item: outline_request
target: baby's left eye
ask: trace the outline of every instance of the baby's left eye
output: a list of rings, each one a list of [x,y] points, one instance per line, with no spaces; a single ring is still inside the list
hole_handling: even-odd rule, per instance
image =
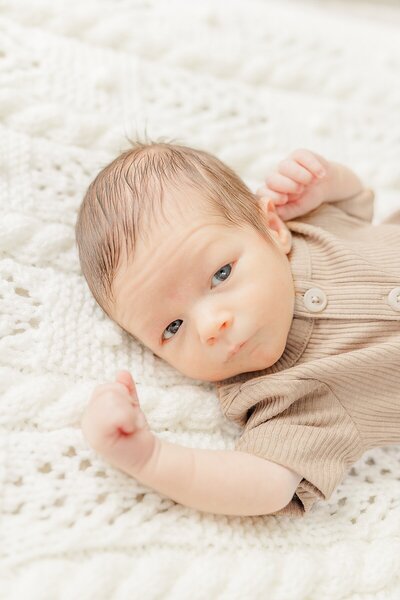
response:
[[[229,276],[231,272],[232,269],[231,264],[233,263],[229,263],[218,270],[214,275],[212,279],[213,281],[214,277],[218,277],[217,278],[221,277],[221,279],[219,279],[220,282],[226,280]]]

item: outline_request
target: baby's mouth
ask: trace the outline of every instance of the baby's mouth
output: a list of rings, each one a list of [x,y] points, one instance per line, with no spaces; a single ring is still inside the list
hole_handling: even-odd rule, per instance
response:
[[[227,357],[226,361],[230,360],[233,356],[237,355],[246,343],[246,341],[244,341],[244,342],[237,344],[229,351]]]

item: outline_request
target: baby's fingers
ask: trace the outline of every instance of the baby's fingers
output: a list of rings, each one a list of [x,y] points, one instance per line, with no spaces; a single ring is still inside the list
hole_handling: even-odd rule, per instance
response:
[[[294,160],[309,171],[315,176],[321,178],[325,176],[328,163],[323,157],[309,150],[305,149],[298,149],[293,151],[290,157],[290,159]]]
[[[136,430],[138,426],[136,422],[141,411],[133,406],[128,402],[117,397],[111,393],[109,394],[106,393],[93,399],[89,404],[82,419],[81,424],[84,433],[90,442],[95,447],[101,447],[104,441],[121,433],[129,434]]]
[[[313,174],[308,170],[293,159],[284,159],[278,166],[279,173],[283,175],[288,177],[299,184],[308,185],[312,182],[313,178]]]
[[[103,414],[103,420],[104,430],[111,438],[122,434],[126,436],[144,428],[149,429],[146,417],[140,408],[129,403],[122,404],[114,408],[111,414],[109,414],[109,419]]]
[[[272,190],[281,193],[289,194],[300,193],[304,190],[304,185],[301,184],[286,176],[275,172],[267,176],[266,181],[267,186]]]
[[[286,203],[289,200],[287,194],[280,193],[273,191],[264,185],[257,189],[255,194],[259,200],[259,204],[263,207],[263,203],[267,201],[267,200],[271,200],[277,205]]]
[[[292,202],[281,206],[277,206],[276,211],[278,215],[283,221],[287,221],[296,218],[304,213],[304,209],[300,205],[295,203],[296,202]]]
[[[135,404],[140,405],[137,392],[135,383],[129,371],[123,370],[117,371],[116,379],[116,383],[121,384],[126,388],[132,399]]]

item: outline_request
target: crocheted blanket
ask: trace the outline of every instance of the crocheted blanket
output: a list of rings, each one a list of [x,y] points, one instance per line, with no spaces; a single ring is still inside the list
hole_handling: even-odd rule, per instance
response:
[[[184,507],[144,486],[103,461],[87,444],[80,429],[80,419],[94,385],[114,380],[117,369],[131,370],[149,423],[158,436],[183,445],[215,449],[232,449],[240,428],[223,418],[213,385],[186,379],[133,340],[103,314],[95,303],[80,272],[74,236],[76,213],[87,185],[100,168],[129,146],[128,137],[170,138],[212,151],[237,171],[252,186],[260,185],[269,168],[296,147],[309,147],[331,159],[349,164],[377,192],[375,220],[379,222],[400,205],[400,83],[399,8],[377,5],[362,13],[355,4],[250,0],[194,2],[179,0],[67,0],[3,1],[0,16],[0,313],[0,401],[1,453],[0,597],[9,600],[101,599],[281,599],[285,600],[398,598],[400,582],[400,447],[375,448],[354,466],[329,501],[320,503],[303,519],[270,516],[240,517],[209,514]]]

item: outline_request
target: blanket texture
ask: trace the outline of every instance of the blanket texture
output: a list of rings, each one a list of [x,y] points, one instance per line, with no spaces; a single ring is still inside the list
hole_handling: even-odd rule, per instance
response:
[[[95,384],[113,381],[118,369],[130,369],[151,428],[162,438],[187,446],[230,450],[240,429],[223,418],[213,385],[186,379],[133,340],[106,317],[95,303],[80,272],[74,234],[75,217],[85,189],[99,169],[130,145],[128,139],[136,136],[173,139],[212,151],[237,171],[250,186],[258,186],[272,166],[297,147],[306,147],[352,167],[377,194],[375,219],[377,223],[400,206],[400,40],[397,27],[400,8],[393,5],[393,18],[374,18],[374,11],[331,10],[331,3],[246,1],[108,0],[9,0],[0,4],[0,295],[1,491],[0,598],[8,600],[212,599],[341,600],[396,599],[400,588],[400,447],[375,448],[361,458],[328,502],[322,502],[302,520],[271,516],[237,517],[209,514],[184,507],[144,486],[103,461],[87,444],[80,429],[81,416]]]

